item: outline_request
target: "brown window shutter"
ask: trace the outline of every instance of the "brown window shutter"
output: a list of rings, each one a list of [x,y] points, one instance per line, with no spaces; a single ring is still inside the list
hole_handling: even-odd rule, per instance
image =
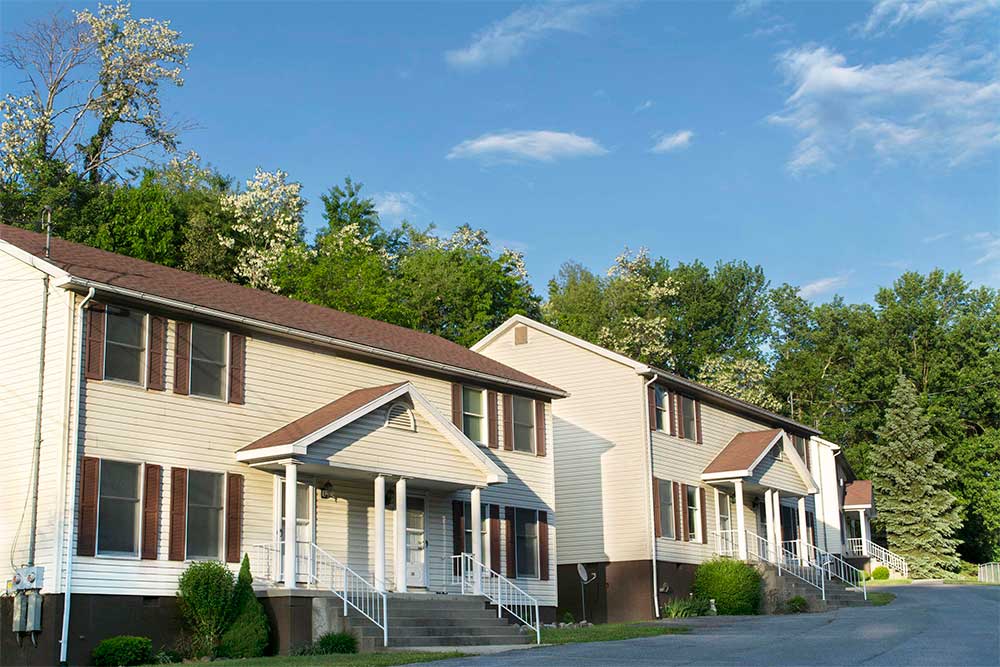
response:
[[[225,523],[225,542],[226,561],[232,563],[240,562],[242,541],[243,495],[243,475],[237,474],[227,474],[227,497]]]
[[[515,547],[514,518],[515,508],[508,505],[505,509],[506,554],[506,576],[511,579],[516,578],[516,558]]]
[[[677,482],[673,482],[672,485],[674,500],[672,504],[674,517],[674,538],[677,542],[683,539],[682,533],[681,508],[682,501],[681,498],[681,485]]]
[[[186,322],[176,322],[176,330],[174,376],[174,393],[187,395],[189,390],[191,331],[191,324]]]
[[[647,386],[647,401],[648,411],[649,427],[651,431],[656,431],[656,412],[655,393],[655,389],[653,385]]]
[[[238,334],[230,334],[229,385],[229,403],[242,405],[245,401],[245,369],[246,347],[246,336]]]
[[[464,551],[464,534],[465,530],[464,523],[464,502],[459,500],[453,500],[452,504],[453,506],[453,555],[461,555]]]
[[[703,544],[707,544],[707,515],[706,492],[704,488],[699,488],[699,502],[701,529],[701,541]]]
[[[681,484],[680,487],[681,492],[682,508],[681,514],[682,536],[683,541],[689,541],[689,533],[688,508],[689,510],[687,499],[688,497],[686,484]]]
[[[684,399],[680,394],[675,395],[677,407],[678,422],[677,427],[677,436],[682,439],[686,437],[685,428]]]
[[[536,455],[542,457],[546,456],[546,426],[545,403],[542,401],[534,400],[535,414]]]
[[[495,391],[487,391],[487,414],[488,446],[495,449],[498,448],[498,433],[499,427],[498,418],[497,395]]]
[[[662,535],[660,504],[660,499],[659,482],[657,478],[653,476],[652,481],[653,517],[654,521],[654,531],[655,537],[661,537]]]
[[[104,370],[105,328],[106,330],[105,306],[95,302],[91,302],[88,308],[87,317],[87,330],[85,348],[85,377],[88,379],[103,380]]]
[[[170,560],[181,561],[185,560],[186,540],[187,468],[171,468],[170,520],[168,556]]]
[[[669,393],[666,398],[669,404],[670,420],[670,432],[671,436],[678,436],[677,423],[677,408],[676,403],[677,395],[673,393]]]
[[[77,556],[94,556],[96,552],[96,539],[99,481],[100,459],[92,457],[84,457],[81,462],[80,499],[80,507],[77,546]]]
[[[537,521],[539,552],[539,576],[540,580],[545,581],[549,580],[549,548],[548,529],[547,512],[538,510]]]
[[[462,390],[462,385],[459,383],[452,383],[451,388],[451,403],[453,424],[461,431],[463,430]]]
[[[503,448],[506,450],[513,450],[513,397],[508,394],[503,394]]]
[[[703,443],[702,429],[701,410],[701,402],[696,400],[695,405],[696,437],[696,441],[699,445]]]
[[[501,554],[500,545],[500,506],[492,503],[489,507],[489,528],[490,550],[490,567],[493,571],[500,572],[500,566]]]
[[[165,377],[167,330],[167,318],[160,316],[150,316],[150,338],[148,386],[149,390],[163,391],[165,387]]]
[[[158,465],[146,464],[145,471],[142,514],[141,559],[156,560],[158,556],[158,544],[160,523],[161,497],[161,487],[162,467]]]

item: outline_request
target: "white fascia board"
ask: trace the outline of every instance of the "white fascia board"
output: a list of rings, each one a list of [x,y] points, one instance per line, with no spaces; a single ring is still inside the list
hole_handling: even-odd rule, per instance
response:
[[[809,494],[814,494],[818,493],[818,485],[812,477],[804,461],[799,455],[797,451],[791,443],[789,438],[785,438],[783,442],[783,452],[788,456],[790,461],[805,485]]]
[[[41,271],[58,280],[68,281],[70,277],[67,272],[42,258],[36,256],[0,238],[0,250],[12,257]],[[57,286],[61,286],[66,283],[62,283],[56,282]]]
[[[779,430],[779,432],[758,455],[748,468],[751,473],[761,463],[777,442],[785,437],[785,433],[783,430]]]
[[[868,504],[862,505],[844,505],[843,508],[845,510],[866,510],[871,509],[872,506]]]
[[[712,473],[703,473],[700,478],[704,481],[710,481],[727,480],[737,478],[742,478],[751,476],[751,470],[736,470],[734,471],[728,471]]]

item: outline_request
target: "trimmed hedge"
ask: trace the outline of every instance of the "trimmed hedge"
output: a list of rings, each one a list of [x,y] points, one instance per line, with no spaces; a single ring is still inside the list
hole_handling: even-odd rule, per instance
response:
[[[884,566],[878,566],[872,571],[871,578],[875,580],[885,580],[889,579],[890,573],[888,568]]]
[[[101,667],[125,667],[148,664],[154,661],[153,647],[151,639],[145,637],[131,636],[116,636],[102,640],[93,650],[91,656],[94,665]]]
[[[761,576],[753,567],[743,562],[729,558],[718,557],[697,566],[692,587],[693,596],[704,600],[715,599],[717,612],[721,615],[749,615],[758,613],[761,600]]]

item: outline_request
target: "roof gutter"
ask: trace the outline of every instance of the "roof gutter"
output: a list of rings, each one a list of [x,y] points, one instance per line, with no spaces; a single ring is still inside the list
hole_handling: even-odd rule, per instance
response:
[[[321,343],[335,347],[395,361],[411,366],[439,371],[447,374],[468,377],[523,389],[554,398],[561,398],[569,396],[567,392],[518,381],[486,373],[480,373],[459,367],[432,361],[363,344],[323,335],[247,317],[235,315],[226,312],[98,282],[70,276],[56,283],[60,287],[73,286],[85,289],[91,288],[179,310],[193,312],[204,316],[227,321],[287,336]]]
[[[643,376],[653,376],[671,384],[683,387],[695,393],[709,397],[716,402],[766,419],[811,435],[822,435],[818,430],[746,402],[739,400],[700,384],[647,365],[636,371]]]

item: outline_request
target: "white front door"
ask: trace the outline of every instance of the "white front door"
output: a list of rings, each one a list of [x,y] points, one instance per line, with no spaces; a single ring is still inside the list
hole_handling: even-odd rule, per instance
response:
[[[311,577],[314,573],[314,561],[311,546],[313,542],[314,528],[314,486],[302,483],[298,483],[296,491],[296,532],[297,554],[296,583],[310,583]],[[280,580],[284,581],[283,564],[285,514],[285,481],[280,479],[277,491],[280,497],[280,509],[276,534],[282,556],[279,561]]]
[[[425,498],[408,496],[406,502],[406,570],[408,587],[427,587],[427,545],[425,533]]]

